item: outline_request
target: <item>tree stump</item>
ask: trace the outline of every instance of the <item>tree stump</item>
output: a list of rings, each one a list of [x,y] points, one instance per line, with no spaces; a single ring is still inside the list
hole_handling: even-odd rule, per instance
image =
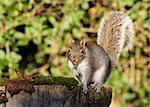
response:
[[[34,85],[35,90],[32,94],[22,91],[18,94],[17,94],[12,97],[10,97],[10,95],[7,91],[6,95],[8,98],[8,102],[5,104],[1,104],[0,107],[109,107],[110,103],[111,103],[112,93],[112,89],[107,87],[102,87],[101,92],[99,93],[94,92],[94,90],[89,85],[89,90],[87,94],[84,94],[81,87],[77,86],[77,82],[76,80],[72,78],[54,77],[35,77],[32,82]]]

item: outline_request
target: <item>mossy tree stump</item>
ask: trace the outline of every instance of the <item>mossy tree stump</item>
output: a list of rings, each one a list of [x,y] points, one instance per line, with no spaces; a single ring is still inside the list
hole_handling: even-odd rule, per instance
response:
[[[54,77],[48,76],[50,77],[34,77],[32,83],[34,84],[35,92],[34,92],[31,94],[22,91],[18,94],[17,94],[12,97],[10,97],[10,95],[7,91],[6,95],[8,98],[8,102],[4,104],[1,104],[0,107],[109,107],[110,103],[111,103],[112,93],[112,89],[110,88],[102,87],[101,92],[99,93],[95,93],[91,87],[89,85],[89,90],[87,94],[85,94],[82,92],[82,88],[76,85],[78,84],[76,80],[72,78]]]

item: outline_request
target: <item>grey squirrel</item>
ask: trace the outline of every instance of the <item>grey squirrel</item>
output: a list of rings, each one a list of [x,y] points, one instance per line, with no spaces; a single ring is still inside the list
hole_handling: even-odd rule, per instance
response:
[[[117,62],[117,60],[120,54],[123,50],[127,50],[128,48],[132,48],[132,46],[134,38],[134,34],[133,23],[129,16],[121,12],[117,11],[112,11],[107,16],[102,19],[98,30],[97,37],[97,42],[95,41],[84,42],[83,40],[79,41],[72,41],[71,46],[68,53],[68,66],[75,76],[81,76],[80,80],[83,87],[83,92],[87,94],[88,89],[87,85],[92,82],[93,82],[92,86],[96,92],[100,92],[101,86],[105,83],[109,76],[110,75],[113,63]]]

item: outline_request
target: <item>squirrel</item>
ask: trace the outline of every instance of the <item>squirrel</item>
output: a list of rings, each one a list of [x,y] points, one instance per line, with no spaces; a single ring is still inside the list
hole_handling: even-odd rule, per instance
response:
[[[96,92],[100,92],[101,87],[107,80],[110,74],[113,67],[114,63],[116,63],[121,53],[125,50],[131,49],[133,46],[134,36],[134,32],[133,23],[130,17],[124,13],[119,11],[113,11],[108,14],[108,15],[103,18],[102,18],[97,34],[97,41],[91,41],[85,42],[84,40],[78,41],[73,40],[71,44],[71,46],[68,53],[68,67],[73,73],[76,77],[80,76],[80,80],[83,87],[83,92],[86,93],[88,92],[88,84],[93,83],[91,85],[94,89]]]

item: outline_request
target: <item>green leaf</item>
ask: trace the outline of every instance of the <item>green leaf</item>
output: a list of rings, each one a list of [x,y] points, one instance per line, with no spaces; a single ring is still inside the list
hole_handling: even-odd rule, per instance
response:
[[[73,34],[75,37],[76,38],[81,38],[82,33],[80,29],[76,28],[73,29]]]
[[[128,92],[124,93],[123,94],[124,99],[129,100],[131,100],[135,98],[136,97],[135,93],[131,93]]]
[[[127,5],[128,6],[132,6],[134,2],[134,0],[118,0],[120,6],[123,7]]]
[[[5,52],[4,51],[0,49],[0,59],[4,59],[5,57]]]
[[[85,2],[81,4],[82,9],[86,10],[87,8],[88,10],[89,6],[88,2]]]
[[[29,38],[24,38],[20,40],[15,44],[18,46],[24,46],[28,44],[30,40]]]
[[[4,51],[0,49],[0,69],[4,69],[5,68],[7,64],[6,55]]]
[[[44,0],[45,5],[46,4],[49,4],[53,1],[49,0]]]
[[[59,70],[55,67],[51,67],[50,70],[52,75],[55,76],[59,76],[60,74]]]
[[[18,39],[23,39],[25,37],[24,33],[19,32],[15,32],[14,35],[15,38]]]
[[[38,36],[37,34],[37,36],[33,38],[33,42],[38,45],[39,44],[41,44],[42,40],[41,36],[40,35]]]
[[[5,44],[6,40],[5,41],[4,37],[0,36],[0,44]]]
[[[0,4],[0,14],[3,14],[5,12],[5,8]]]
[[[148,17],[148,13],[147,10],[143,10],[145,9],[141,10],[140,9],[139,14],[140,18],[145,19]]]
[[[49,21],[53,26],[58,27],[59,23],[57,21],[54,17],[49,17],[48,19]]]
[[[14,52],[9,52],[11,53],[6,56],[8,57],[6,57],[8,62],[13,64],[13,65],[17,63],[22,59],[20,55]]]
[[[16,71],[15,73],[14,71],[10,73],[10,78],[13,79],[17,79],[18,75],[17,77]]]
[[[9,6],[13,4],[15,1],[16,0],[3,0],[3,2],[2,2],[5,6]]]

